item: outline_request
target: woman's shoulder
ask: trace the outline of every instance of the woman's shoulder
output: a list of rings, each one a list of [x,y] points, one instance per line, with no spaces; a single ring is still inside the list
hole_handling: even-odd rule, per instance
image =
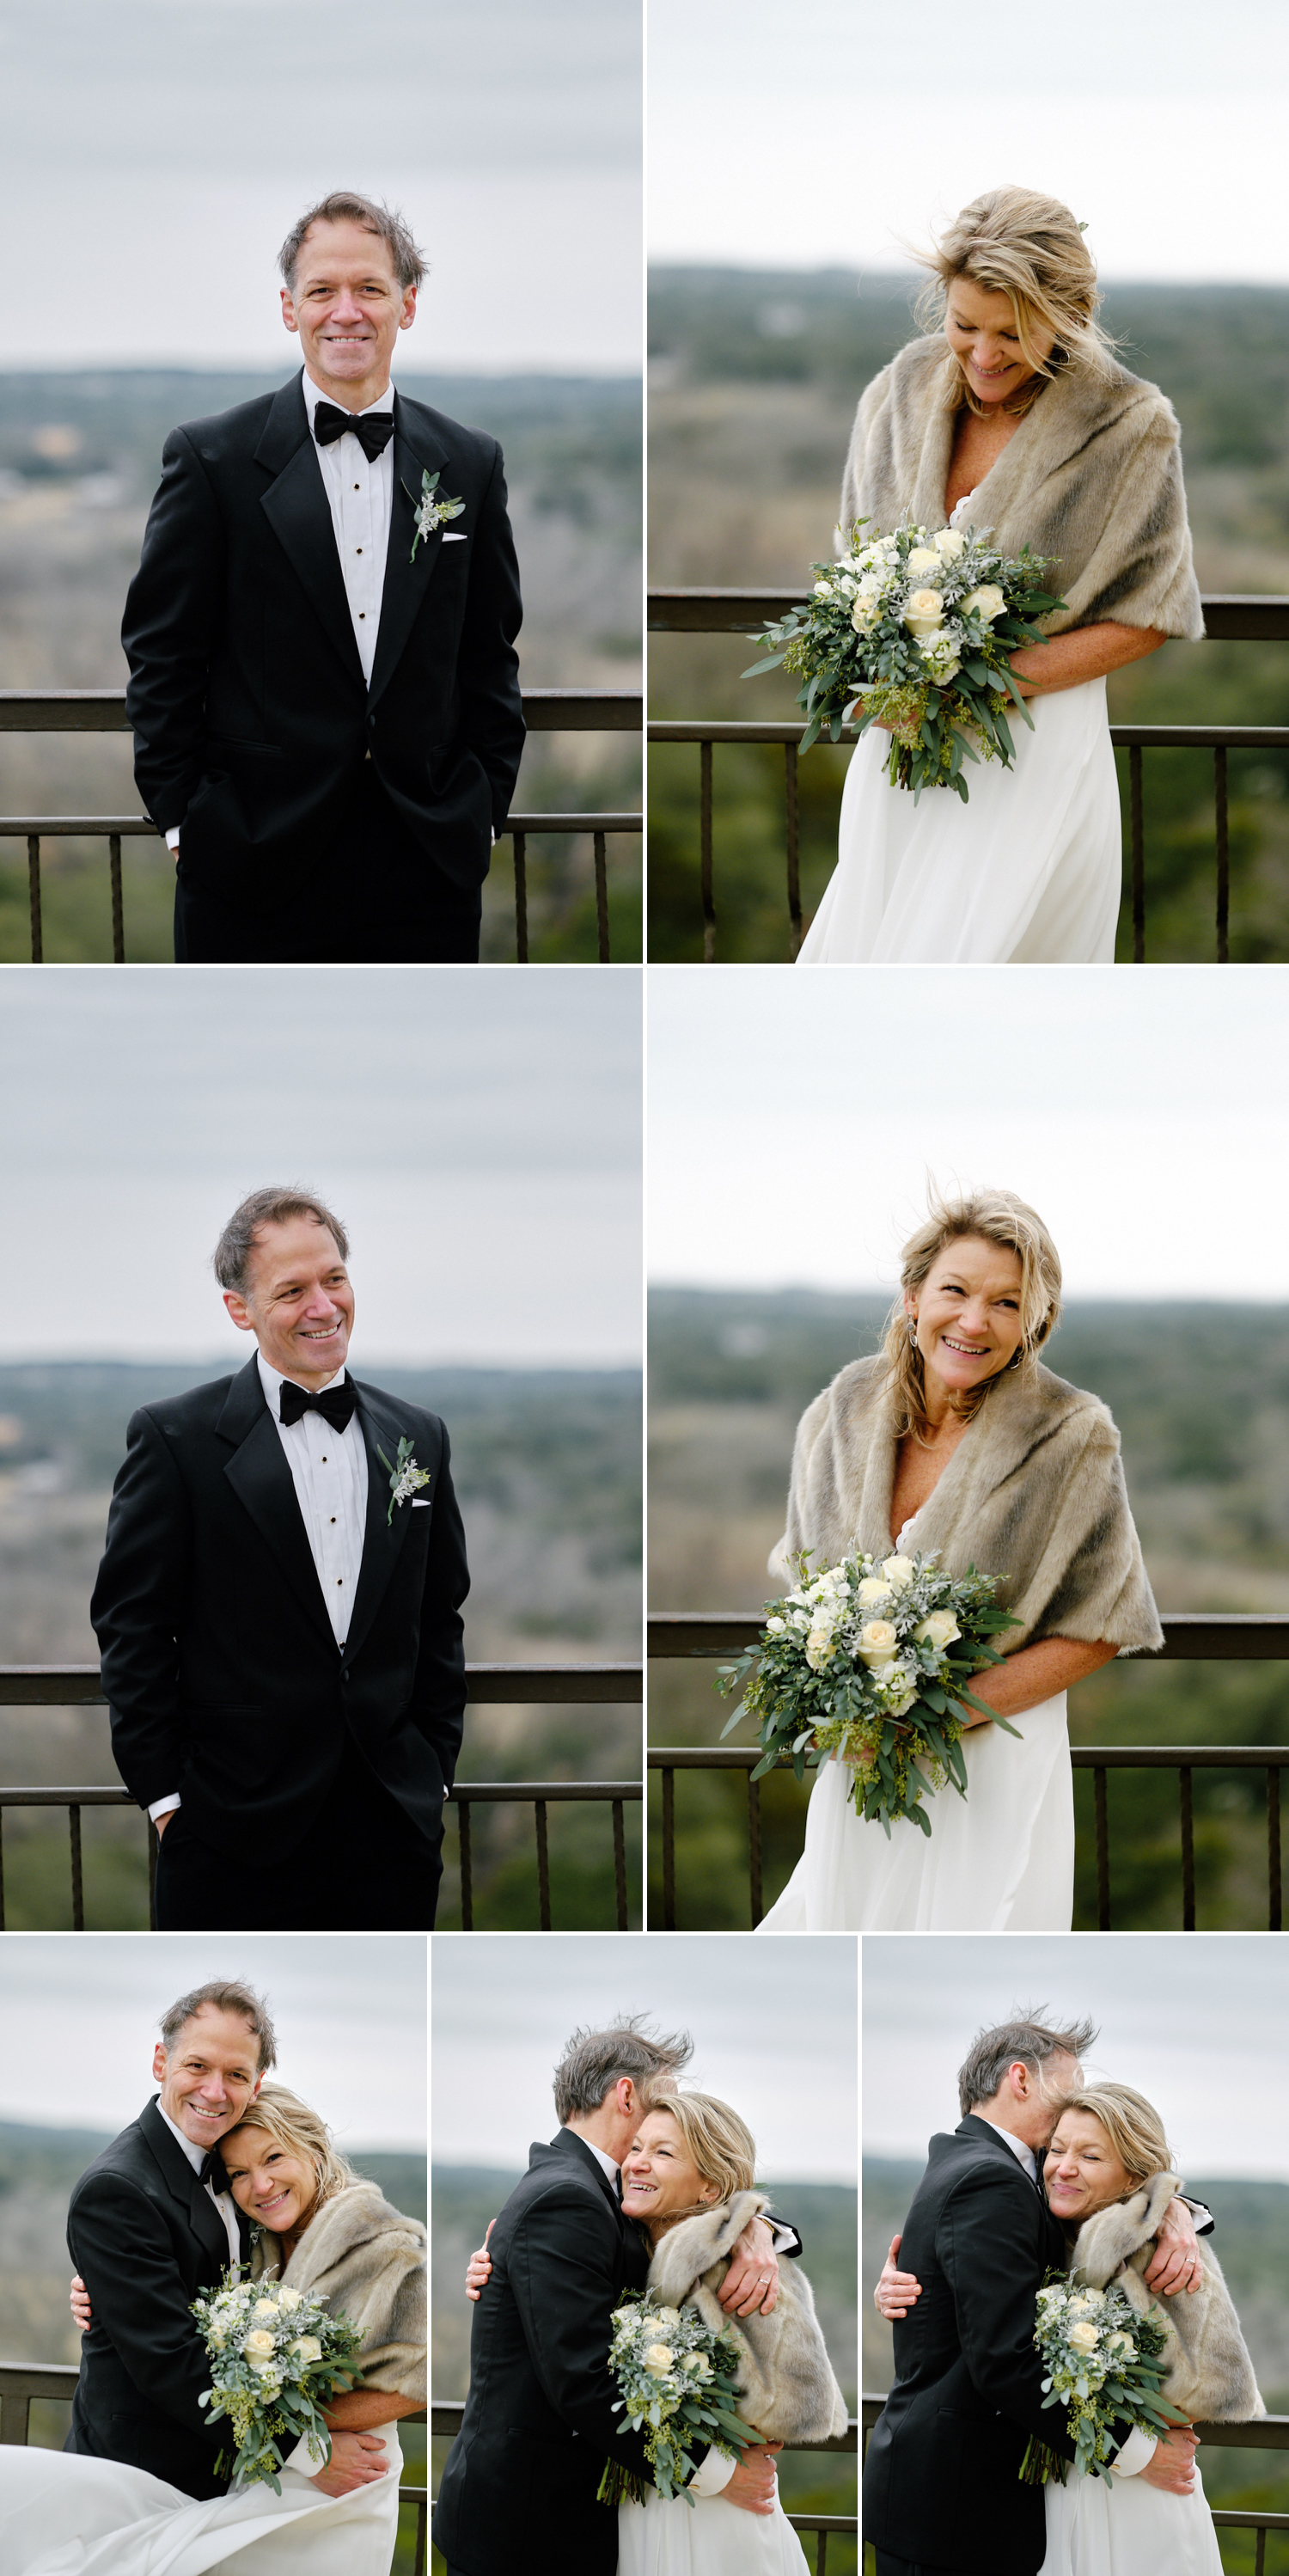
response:
[[[738,2239],[749,2222],[770,2206],[767,2196],[755,2190],[732,2193],[730,2199],[683,2219],[664,2233],[650,2264],[649,2287],[674,2304],[716,2263],[727,2262]]]
[[[1119,1435],[1109,1408],[1100,1397],[1065,1380],[1039,1361],[1032,1372],[1033,1398],[1052,1427],[1067,1427],[1072,1434],[1089,1443],[1103,1442],[1118,1448]]]
[[[424,2252],[428,2237],[424,2223],[393,2208],[376,2182],[359,2177],[322,2204],[300,2244],[309,2247],[311,2264],[332,2261],[377,2238],[388,2239],[391,2250],[396,2240],[409,2251]]]
[[[1148,438],[1170,446],[1180,441],[1180,426],[1173,405],[1159,386],[1134,374],[1109,355],[1100,368],[1070,367],[1058,376],[1062,412],[1080,419],[1089,436],[1121,435],[1135,443]]]

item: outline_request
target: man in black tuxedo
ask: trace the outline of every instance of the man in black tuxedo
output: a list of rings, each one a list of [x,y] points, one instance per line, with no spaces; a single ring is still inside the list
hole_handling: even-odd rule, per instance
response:
[[[119,2461],[144,2470],[195,2498],[214,2497],[226,2489],[229,2469],[215,2470],[220,2450],[232,2456],[225,2422],[212,2423],[198,2399],[209,2386],[209,2363],[191,2312],[191,2301],[218,2288],[226,2269],[249,2256],[249,2226],[231,2196],[218,2151],[219,2140],[236,2126],[276,2058],[273,2028],[261,1999],[239,1982],[215,1981],[183,1997],[165,2016],[152,2068],[160,2090],[139,2116],[81,2175],[71,2197],[66,2238],[92,2307],[92,2323],[85,2334],[66,2450]],[[385,2445],[373,2437],[336,2430],[329,2466],[311,2479],[324,2493],[339,2496],[386,2473]],[[306,2448],[288,2462],[312,2476]]]
[[[876,2576],[1035,2576],[1046,2553],[1044,2489],[1018,2480],[1030,2436],[1072,2460],[1063,2411],[1042,2406],[1043,2363],[1033,2340],[1036,2295],[1048,2269],[1067,2263],[1066,2238],[1043,2197],[1039,2156],[1051,2139],[1059,2096],[1081,2084],[1079,2057],[1097,2035],[1090,2022],[1060,2033],[1033,2021],[981,2033],[959,2075],[962,2119],[955,2133],[931,2137],[928,2166],[882,2278],[894,2282],[909,2305],[893,2311],[896,2379],[870,2440],[863,2481],[863,2533],[875,2549]],[[1170,2492],[1192,2489],[1194,2438],[1184,2430],[1153,2445],[1126,2424],[1115,2467]],[[1153,2287],[1170,2292],[1188,2282],[1196,2262],[1193,2206],[1173,2201],[1149,2275]],[[1213,2223],[1205,2210],[1195,2208],[1205,2233]]]
[[[281,251],[283,320],[303,342],[304,370],[280,390],[171,432],[122,626],[138,791],[176,857],[175,949],[177,962],[467,962],[477,960],[482,882],[516,782],[524,734],[514,641],[522,614],[500,449],[494,439],[390,390],[390,359],[399,331],[411,327],[424,263],[401,217],[351,192],[335,193],[301,217]]]
[[[442,2474],[432,2534],[453,2576],[592,2576],[614,2576],[618,2557],[617,2511],[596,2500],[608,2456],[653,2483],[641,2436],[624,2429],[608,2358],[612,2309],[625,2288],[643,2290],[650,2261],[636,2230],[622,2215],[619,2168],[651,2095],[675,2090],[675,2072],[692,2055],[692,2039],[653,2039],[637,2016],[611,2032],[577,2033],[555,2075],[558,2136],[530,2147],[529,2170],[495,2220],[487,2241],[492,2270],[472,2319],[470,2390],[462,2422]],[[745,2313],[775,2304],[778,2250],[799,2255],[796,2230],[758,2220],[741,2237],[721,2292],[722,2303]],[[706,2453],[692,2483],[755,2515],[774,2511],[773,2445],[749,2449],[734,2471],[720,2454]]]
[[[431,1929],[441,1869],[442,1809],[461,1741],[466,1691],[461,1606],[470,1585],[444,1424],[435,1416],[345,1373],[354,1306],[344,1229],[322,1202],[300,1192],[262,1190],[244,1202],[226,1227],[214,1259],[232,1321],[257,1338],[258,1354],[241,1373],[142,1408],[131,1419],[92,1605],[119,1773],[162,1836],[155,1890],[161,1929]]]

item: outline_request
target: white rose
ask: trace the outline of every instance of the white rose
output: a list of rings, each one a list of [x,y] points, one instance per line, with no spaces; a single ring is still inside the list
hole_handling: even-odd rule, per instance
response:
[[[1094,2322],[1089,2319],[1081,2319],[1068,2328],[1068,2341],[1075,2350],[1088,2355],[1097,2348],[1098,2330]]]
[[[944,614],[944,601],[936,590],[921,588],[910,593],[905,606],[903,621],[918,640],[934,631],[942,622]]]
[[[929,1643],[941,1652],[952,1642],[960,1637],[961,1631],[952,1613],[945,1610],[930,1613],[914,1631],[915,1641]]]
[[[711,2366],[707,2356],[699,2352],[693,2352],[686,2357],[683,2366],[688,2373],[700,2378],[705,2378],[711,2376]]]
[[[206,2340],[209,2347],[220,2351],[227,2341],[228,2329],[225,2324],[212,2322],[207,2330]]]
[[[264,2330],[256,2330],[248,2335],[243,2348],[246,2359],[254,2367],[263,2369],[271,2366],[274,2353],[274,2337]]]
[[[832,1628],[811,1628],[806,1640],[805,1652],[807,1661],[813,1670],[819,1671],[831,1660],[834,1649],[834,1640]]]
[[[322,2358],[322,2345],[320,2340],[310,2335],[306,2335],[298,2338],[291,2346],[292,2356],[307,2362],[313,2362]]]
[[[767,1623],[767,1633],[777,1635],[785,1633],[787,1624],[782,1617],[771,1617]]]
[[[279,2305],[282,2310],[293,2311],[302,2304],[302,2293],[294,2288],[284,2287],[279,2294]]]
[[[1108,2350],[1131,2354],[1135,2352],[1135,2343],[1132,2337],[1122,2332],[1116,2332],[1110,2336],[1108,2343]]]
[[[252,2318],[267,2319],[274,2319],[277,2314],[277,2305],[275,2301],[265,2298],[260,2298],[255,2303],[251,2311]]]
[[[1004,610],[1006,602],[1003,590],[997,584],[986,584],[973,591],[959,604],[959,615],[977,615],[982,622],[992,624]]]
[[[933,679],[940,685],[945,685],[955,676],[961,666],[961,659],[949,640],[934,639],[929,643],[920,641],[919,650]]]
[[[905,563],[906,572],[911,576],[941,569],[941,557],[935,545],[919,546],[910,550]]]
[[[673,2353],[670,2347],[660,2343],[656,2343],[646,2348],[642,2356],[646,2368],[655,2375],[665,2375],[672,2365]]]
[[[871,1576],[863,1579],[857,1587],[857,1597],[861,1605],[874,1608],[891,1600],[893,1596],[891,1584],[879,1577]]]
[[[912,1581],[915,1571],[915,1564],[912,1558],[899,1554],[894,1554],[883,1562],[882,1573],[886,1580],[898,1591]]]
[[[890,1623],[882,1620],[866,1620],[861,1627],[860,1636],[855,1650],[857,1659],[870,1666],[889,1663],[898,1641],[896,1628]]]
[[[826,599],[832,597],[832,586],[828,580],[820,579],[813,587],[813,596]]]
[[[680,2327],[681,2321],[680,2313],[674,2306],[661,2305],[653,2311],[655,2322],[666,2332]]]
[[[856,594],[850,620],[853,630],[858,634],[865,634],[876,621],[880,610],[880,598],[877,589],[862,586]]]
[[[947,527],[936,533],[933,542],[937,554],[943,559],[950,562],[957,560],[965,550],[967,541],[965,535],[960,531]]]

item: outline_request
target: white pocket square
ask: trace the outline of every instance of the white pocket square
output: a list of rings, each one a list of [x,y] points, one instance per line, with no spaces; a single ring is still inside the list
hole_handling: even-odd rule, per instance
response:
[[[442,538],[443,544],[462,543],[467,542],[467,532],[450,533],[445,531]]]
[[[413,1497],[412,1504],[412,1509],[426,1509],[431,1508],[431,1503],[429,1499],[424,1499]]]

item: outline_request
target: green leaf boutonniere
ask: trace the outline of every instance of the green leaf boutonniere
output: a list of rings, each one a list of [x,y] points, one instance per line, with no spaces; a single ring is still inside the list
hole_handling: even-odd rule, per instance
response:
[[[420,1488],[429,1484],[431,1480],[429,1473],[421,1469],[414,1460],[412,1440],[404,1436],[399,1443],[393,1466],[378,1445],[376,1454],[389,1475],[391,1498],[387,1515],[387,1526],[392,1525],[393,1509],[407,1500]]]
[[[436,531],[441,524],[462,514],[465,508],[464,499],[438,495],[437,488],[440,478],[438,470],[431,476],[428,470],[423,468],[421,498],[417,506],[416,529],[410,560],[414,562],[418,544]]]

